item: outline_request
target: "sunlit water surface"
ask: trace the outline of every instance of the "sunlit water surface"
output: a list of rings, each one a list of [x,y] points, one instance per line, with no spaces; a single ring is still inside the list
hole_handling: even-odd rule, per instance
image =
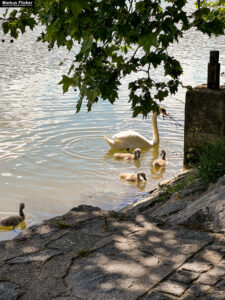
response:
[[[63,49],[58,49],[48,52],[46,45],[36,42],[36,32],[28,32],[15,42],[10,44],[10,38],[6,37],[5,43],[0,42],[0,99],[1,103],[0,112],[0,184],[1,188],[0,199],[0,218],[16,212],[21,201],[25,203],[26,220],[15,232],[11,229],[0,228],[0,239],[12,238],[21,230],[42,220],[65,213],[73,207],[82,204],[98,206],[104,209],[110,209],[117,210],[135,201],[154,187],[161,181],[174,176],[183,170],[183,129],[170,120],[159,117],[158,121],[160,136],[160,146],[144,151],[139,162],[118,161],[113,158],[113,154],[104,140],[104,135],[109,137],[117,132],[128,129],[134,129],[151,140],[152,134],[151,118],[144,120],[140,117],[133,120],[128,101],[128,94],[127,83],[133,78],[128,78],[122,85],[119,99],[113,106],[106,102],[98,103],[93,109],[91,113],[87,113],[85,107],[79,114],[75,115],[75,106],[79,95],[72,90],[63,95],[61,86],[57,85],[72,59],[73,51],[69,54]],[[191,30],[179,43],[170,48],[170,52],[181,62],[184,69],[182,80],[185,85],[195,86],[207,82],[207,67],[210,50],[220,50],[221,73],[225,69],[225,53],[224,38],[210,39],[199,33]],[[165,108],[180,124],[184,125],[184,114],[185,90],[181,89],[174,97],[168,97],[164,103]],[[119,180],[120,172],[136,172],[144,169],[148,178],[147,183],[139,185]],[[155,173],[151,164],[162,148],[166,148],[168,161],[166,169]],[[160,78],[164,75],[160,72],[156,75]],[[59,62],[64,60],[64,65],[60,67]]]

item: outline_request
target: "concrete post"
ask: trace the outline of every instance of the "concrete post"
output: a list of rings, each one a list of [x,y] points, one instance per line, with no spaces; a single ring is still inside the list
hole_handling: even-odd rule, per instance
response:
[[[186,95],[185,112],[184,144],[184,165],[187,166],[190,162],[194,160],[194,154],[197,148],[200,151],[203,144],[209,142],[214,142],[222,137],[225,137],[225,86],[220,86],[220,74],[219,51],[210,51],[210,61],[208,65],[208,78],[207,85],[198,86],[192,91],[187,91]]]
[[[208,65],[208,74],[207,87],[213,89],[219,89],[220,85],[220,72],[219,55],[219,51],[210,51],[210,62]]]
[[[189,162],[193,160],[193,154],[196,148],[200,150],[202,145],[206,142],[213,142],[225,136],[225,86],[220,86],[220,89],[210,89],[205,85],[201,85],[186,93],[185,114],[184,144],[184,162],[185,166],[188,166]]]

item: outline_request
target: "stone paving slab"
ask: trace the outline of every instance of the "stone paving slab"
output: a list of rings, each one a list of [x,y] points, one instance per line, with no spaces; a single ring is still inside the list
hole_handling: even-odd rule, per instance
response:
[[[57,298],[52,298],[52,300],[54,299],[55,300],[83,300],[81,298],[75,297],[55,297]]]
[[[208,263],[204,261],[199,261],[194,259],[192,260],[191,260],[186,263],[182,266],[182,269],[195,272],[200,273],[202,273],[209,270],[212,266],[212,264],[210,263]]]
[[[206,295],[204,296],[205,300],[223,300],[225,299],[224,294],[224,292],[218,291],[214,291],[214,292],[208,295]]]
[[[49,220],[39,225],[34,226],[25,231],[14,240],[0,243],[0,300],[7,300],[1,295],[11,295],[9,299],[32,300],[49,300],[53,299],[64,300],[96,299],[100,300],[117,299],[149,299],[153,300],[184,299],[198,295],[202,295],[212,289],[212,293],[220,295],[223,286],[221,278],[216,281],[215,285],[203,284],[199,278],[209,278],[214,274],[216,278],[223,276],[222,268],[224,264],[223,239],[214,241],[210,234],[174,226],[160,225],[151,218],[142,214],[138,214],[132,219],[121,218],[117,215],[113,216],[108,212],[95,208],[82,206],[72,210],[66,215]],[[215,264],[209,260],[210,250],[217,254]],[[219,270],[218,261],[221,267]]]
[[[59,251],[54,249],[49,249],[45,250],[24,256],[17,257],[6,261],[6,263],[10,265],[15,264],[24,264],[34,262],[45,262],[52,257],[56,255],[60,255],[62,252]]]
[[[205,295],[206,293],[210,288],[210,286],[208,285],[200,284],[202,285],[197,284],[195,284],[191,286],[187,291],[187,293],[189,293],[197,297]]]
[[[139,250],[134,248],[129,250],[125,248],[117,243],[109,245],[96,252],[84,259],[74,260],[66,279],[66,285],[70,287],[73,295],[86,299],[135,299],[140,296],[151,288],[162,278],[169,274],[173,269],[173,263],[167,261],[163,262],[154,256],[144,253]]]
[[[66,279],[66,285],[70,287],[71,291],[71,295],[87,299],[108,299],[106,298],[115,299],[119,297],[121,299],[135,299],[148,291],[180,265],[189,257],[194,253],[213,240],[208,234],[192,232],[190,235],[190,230],[177,228],[163,229],[158,228],[155,224],[152,224],[139,216],[136,221],[136,227],[137,231],[126,236],[115,235],[113,243],[97,251],[84,259],[75,259]],[[126,225],[120,225],[125,229]]]
[[[208,271],[210,272],[205,273],[199,278],[198,282],[200,282],[207,285],[215,285],[222,276],[225,275],[225,266],[218,266]]]
[[[217,285],[216,284],[217,289],[221,291],[225,291],[225,279],[223,276],[221,280]]]
[[[0,241],[0,268],[6,260],[12,259],[19,256],[31,254],[40,251],[45,250],[45,245],[51,241],[57,239],[65,234],[69,230],[59,230],[55,227],[49,226],[42,223],[42,224],[31,227],[21,232],[17,237],[12,240],[6,241]]]
[[[173,273],[173,274],[170,278],[171,280],[181,282],[187,284],[188,284],[195,280],[199,277],[199,274],[195,273],[196,272],[191,272],[183,270],[178,270]]]
[[[212,247],[214,244],[207,246],[203,251],[196,255],[196,259],[197,258],[202,261],[205,261],[212,264],[212,265],[216,266],[220,264],[221,264],[222,258],[223,258],[223,254],[220,252],[216,250],[213,250]]]
[[[187,289],[188,285],[187,285],[183,283],[170,280],[167,280],[159,285],[158,290],[159,288],[159,291],[165,292],[173,295],[179,297],[183,294],[186,289]]]
[[[174,299],[170,297],[158,292],[153,292],[142,299],[147,300],[171,300]]]
[[[157,218],[169,216],[171,214],[177,213],[178,212],[187,207],[189,203],[189,201],[178,201],[174,202],[171,202],[167,203],[162,207],[160,207],[157,209],[151,214],[152,216]]]
[[[14,300],[18,299],[19,295],[20,295],[20,291],[18,290],[18,286],[9,282],[3,282],[5,281],[1,282],[0,283],[0,299],[3,300]]]

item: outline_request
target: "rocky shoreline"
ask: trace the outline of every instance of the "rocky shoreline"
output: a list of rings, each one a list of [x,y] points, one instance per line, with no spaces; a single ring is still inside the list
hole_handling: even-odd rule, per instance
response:
[[[50,299],[67,300],[90,299],[141,299],[156,300],[183,299],[187,300],[196,299],[224,299],[225,287],[225,176],[221,177],[218,182],[208,188],[196,180],[192,180],[192,172],[186,172],[171,180],[160,184],[160,186],[149,193],[149,196],[123,209],[119,212],[105,211],[95,207],[83,205],[73,208],[66,214],[43,222],[29,228],[12,240],[0,242],[0,300],[29,299]]]

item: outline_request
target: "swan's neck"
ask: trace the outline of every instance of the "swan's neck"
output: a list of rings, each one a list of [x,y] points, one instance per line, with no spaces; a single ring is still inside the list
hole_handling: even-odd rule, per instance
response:
[[[166,160],[166,155],[165,151],[162,155],[162,159],[165,160]]]
[[[153,145],[159,144],[159,136],[157,122],[157,114],[155,111],[152,116],[152,120],[153,136]]]

